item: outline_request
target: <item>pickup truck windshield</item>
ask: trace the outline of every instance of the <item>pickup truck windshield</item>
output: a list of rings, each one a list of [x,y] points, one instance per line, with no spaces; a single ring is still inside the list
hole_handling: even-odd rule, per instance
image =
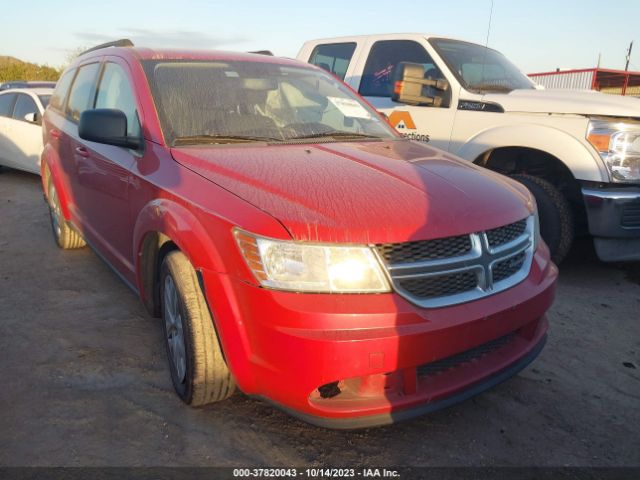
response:
[[[376,138],[392,139],[397,137],[393,130],[367,105],[330,75],[316,69],[286,66],[272,63],[241,61],[148,60],[143,63],[151,88],[167,144],[174,146],[197,144],[241,143],[258,141],[279,142],[296,140],[313,142],[358,140]]]
[[[460,41],[445,39],[429,39],[430,42],[454,74],[466,89],[473,92],[509,92],[516,89],[534,89],[534,83],[516,67],[502,54],[494,50],[475,44]]]

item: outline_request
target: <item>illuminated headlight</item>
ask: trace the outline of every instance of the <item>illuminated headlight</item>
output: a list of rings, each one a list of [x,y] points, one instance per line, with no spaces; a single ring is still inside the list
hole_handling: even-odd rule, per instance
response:
[[[606,121],[602,120],[590,120],[588,129],[587,138],[590,143],[600,154],[605,163],[614,182],[640,182],[640,123]]]
[[[301,242],[276,240],[254,235],[236,228],[234,234],[241,251],[249,267],[262,286],[274,289],[301,292],[334,293],[371,293],[390,292],[390,287],[380,264],[370,247],[366,246],[338,245],[330,245]]]

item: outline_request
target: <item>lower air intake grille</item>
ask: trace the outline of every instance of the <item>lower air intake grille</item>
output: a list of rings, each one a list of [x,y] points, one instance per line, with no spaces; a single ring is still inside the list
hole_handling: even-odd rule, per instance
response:
[[[417,368],[417,373],[419,377],[423,377],[437,375],[446,371],[477,360],[488,354],[496,351],[506,346],[515,337],[515,333],[511,333],[504,336],[480,345],[474,348],[446,358],[437,361],[422,365]]]

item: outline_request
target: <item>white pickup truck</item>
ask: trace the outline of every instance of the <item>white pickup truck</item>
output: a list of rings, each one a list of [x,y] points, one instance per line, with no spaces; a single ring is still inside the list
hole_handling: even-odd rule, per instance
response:
[[[640,261],[640,99],[584,91],[546,90],[540,88],[497,51],[467,42],[421,34],[390,34],[324,39],[306,42],[296,58],[325,69],[342,79],[388,117],[390,123],[407,138],[425,142],[482,166],[513,177],[529,187],[538,202],[542,235],[551,249],[554,260],[559,263],[570,249],[575,235],[592,234],[598,257],[604,261]]]

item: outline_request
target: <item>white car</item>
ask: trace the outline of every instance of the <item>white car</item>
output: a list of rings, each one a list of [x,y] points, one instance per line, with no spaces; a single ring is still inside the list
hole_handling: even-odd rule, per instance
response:
[[[40,156],[43,149],[43,141],[41,123],[42,116],[52,94],[53,88],[35,88],[33,89],[13,89],[0,92],[0,165],[33,173],[40,174]]]

